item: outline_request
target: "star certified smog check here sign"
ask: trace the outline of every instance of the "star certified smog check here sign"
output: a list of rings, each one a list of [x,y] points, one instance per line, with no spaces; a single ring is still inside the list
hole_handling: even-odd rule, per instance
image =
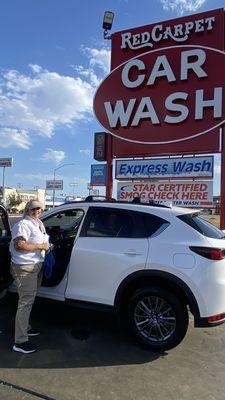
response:
[[[159,203],[169,202],[177,206],[210,208],[213,204],[213,181],[175,181],[167,182],[157,181],[155,182],[137,182],[133,183],[127,182],[119,182],[117,185],[117,199],[121,201],[132,201],[136,197],[140,197],[144,203],[145,202],[153,201]]]
[[[94,109],[97,119],[106,130],[116,137],[131,142],[141,144],[168,144],[193,139],[220,127],[225,121],[225,57],[222,38],[224,28],[223,21],[224,15],[223,10],[215,10],[209,13],[193,16],[189,22],[185,19],[171,21],[166,24],[156,24],[144,29],[140,28],[134,31],[120,33],[120,49],[117,48],[120,65],[116,63],[115,46],[112,61],[114,68],[101,84],[96,93],[94,100]],[[187,21],[179,24],[180,20]]]

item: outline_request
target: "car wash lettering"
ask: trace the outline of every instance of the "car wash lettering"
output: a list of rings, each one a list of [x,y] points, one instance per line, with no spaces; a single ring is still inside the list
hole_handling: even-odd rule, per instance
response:
[[[180,51],[180,60],[177,60],[180,66],[178,73],[172,67],[172,62],[173,54],[170,47],[164,54],[155,55],[153,64],[144,59],[138,58],[132,59],[125,64],[121,71],[121,82],[123,87],[129,90],[131,98],[125,102],[122,98],[115,101],[114,104],[109,101],[104,102],[105,110],[110,128],[122,127],[125,128],[129,126],[133,127],[137,127],[144,121],[148,121],[151,126],[160,125],[163,121],[167,124],[179,124],[190,117],[196,121],[203,120],[205,110],[210,108],[212,118],[215,119],[221,118],[222,114],[223,98],[223,86],[212,87],[205,93],[204,89],[200,88],[191,93],[192,98],[194,102],[194,112],[191,116],[187,102],[190,96],[190,86],[187,91],[182,90],[173,91],[174,85],[180,84],[188,81],[190,76],[195,78],[200,84],[201,81],[205,82],[209,75],[207,68],[207,50],[198,48]],[[133,89],[137,94],[137,89],[141,90],[144,86],[149,89],[149,94],[154,88],[154,97],[158,83],[162,79],[168,83],[171,87],[171,92],[164,98],[163,110],[158,110],[155,106],[153,97],[149,96],[139,97],[133,97],[132,94]]]
[[[165,40],[172,39],[175,43],[185,42],[193,34],[201,32],[205,32],[210,31],[213,29],[215,22],[215,17],[209,17],[207,18],[200,19],[193,21],[187,21],[184,23],[174,24],[163,27],[163,24],[158,24],[154,25],[152,29],[141,33],[132,34],[131,32],[126,32],[121,34],[121,49],[126,49],[128,48],[134,50],[145,48],[153,48],[155,43],[157,44]]]

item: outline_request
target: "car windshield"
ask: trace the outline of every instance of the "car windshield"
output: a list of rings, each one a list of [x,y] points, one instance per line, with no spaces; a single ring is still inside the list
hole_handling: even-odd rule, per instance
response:
[[[200,217],[198,213],[195,213],[191,214],[187,214],[178,216],[179,220],[180,219],[184,222],[203,235],[207,237],[218,239],[224,239],[225,237],[225,233],[215,226],[209,222]]]

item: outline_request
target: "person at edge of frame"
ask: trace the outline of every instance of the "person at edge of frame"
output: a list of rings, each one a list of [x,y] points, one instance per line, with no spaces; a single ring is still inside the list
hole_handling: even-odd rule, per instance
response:
[[[14,351],[26,354],[35,352],[38,349],[29,341],[29,337],[39,335],[39,332],[32,328],[29,322],[31,310],[39,287],[41,283],[43,272],[43,264],[45,253],[49,248],[49,237],[46,233],[45,228],[42,222],[39,218],[41,212],[43,208],[41,203],[37,200],[29,200],[25,207],[23,218],[12,227],[12,239],[10,243],[11,261],[11,267],[10,271],[15,281],[18,294],[18,303],[15,321],[15,342],[13,346]]]

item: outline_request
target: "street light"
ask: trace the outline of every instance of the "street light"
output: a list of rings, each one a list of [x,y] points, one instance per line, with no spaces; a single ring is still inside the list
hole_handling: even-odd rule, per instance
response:
[[[104,30],[104,39],[106,39],[110,40],[111,39],[111,35],[108,32],[108,30],[111,30],[114,16],[114,13],[110,11],[105,11],[103,19],[103,23],[102,27]]]
[[[76,165],[74,164],[76,163],[65,163],[67,164],[62,164],[62,165],[54,169],[54,181],[55,183],[56,171],[66,166]],[[53,208],[55,204],[55,188],[54,186],[53,193]]]

